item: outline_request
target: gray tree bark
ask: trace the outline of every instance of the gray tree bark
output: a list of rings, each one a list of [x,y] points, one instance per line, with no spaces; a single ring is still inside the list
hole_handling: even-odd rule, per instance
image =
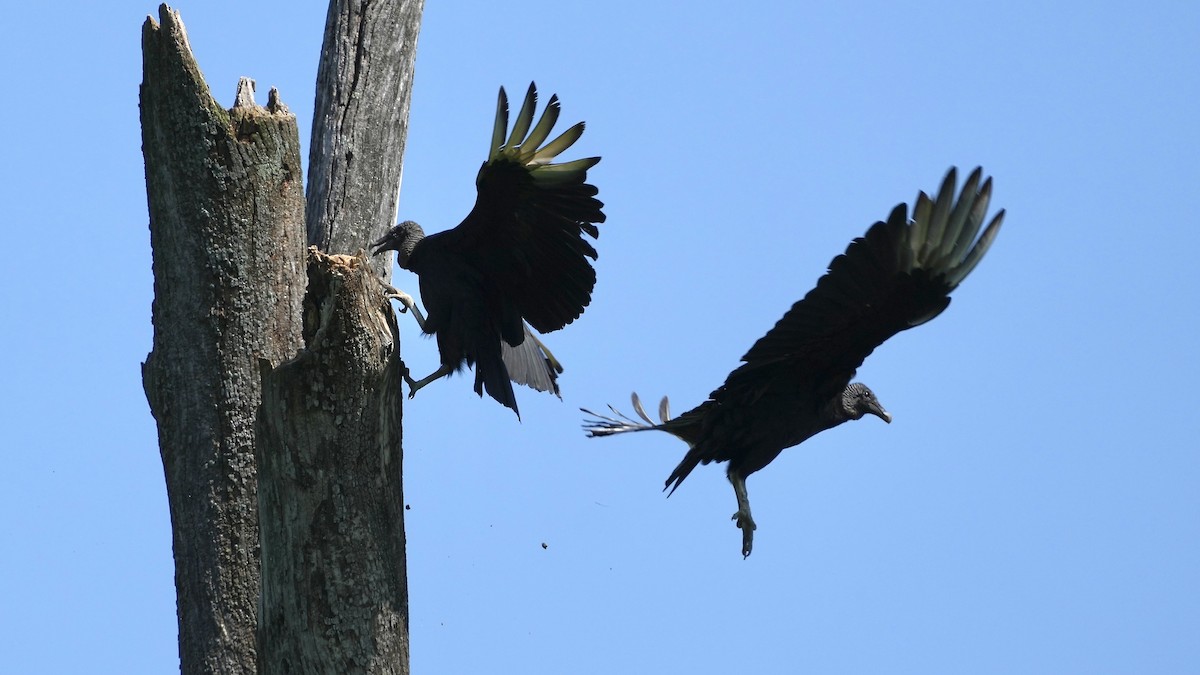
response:
[[[246,673],[255,671],[255,630],[259,592],[257,486],[253,412],[260,402],[260,359],[273,366],[294,355],[302,345],[298,316],[304,287],[303,197],[296,120],[280,103],[263,110],[241,95],[235,108],[226,112],[212,98],[191,55],[180,17],[163,7],[159,24],[148,18],[143,27],[144,77],[140,97],[155,282],[153,349],[143,367],[144,388],[158,426],[172,520],[180,633],[180,655],[184,673]]]
[[[424,0],[382,0],[378,2],[335,0],[330,3],[320,63],[310,148],[307,205],[308,242],[329,253],[354,253],[382,234],[396,219],[417,42]],[[376,272],[390,279],[391,259],[391,254],[371,261]]]
[[[253,104],[252,82],[242,80],[234,108],[226,112],[213,100],[193,58],[180,16],[163,4],[157,22],[148,18],[143,28],[144,78],[140,93],[155,278],[154,346],[143,368],[144,387],[157,424],[171,510],[176,571],[182,673],[408,673],[408,625],[401,478],[399,359],[394,315],[366,259],[307,252],[297,124],[273,90],[266,109]],[[385,203],[394,212],[405,121],[401,116],[400,133],[328,143],[359,170],[378,176],[394,163],[395,182],[373,188],[346,179],[326,189],[346,232],[380,232],[388,224],[371,221]],[[368,10],[369,20],[404,26],[404,55],[388,65],[368,57],[393,50],[356,42],[366,37],[386,42],[386,34],[363,23],[347,42],[359,56],[353,97],[360,98],[390,68],[386,81],[410,82],[421,3],[394,5],[412,14],[389,18]],[[345,107],[343,124],[355,129],[394,124],[394,98]],[[375,195],[339,196],[339,190],[376,189]],[[327,43],[345,32],[327,28],[325,54],[337,52]]]
[[[365,257],[321,254],[312,247],[309,260],[309,293],[305,305],[305,351],[265,376],[258,438],[262,532],[263,597],[259,631],[261,673],[408,673],[409,650],[401,456],[401,386],[403,366],[392,350],[399,338],[395,315]]]

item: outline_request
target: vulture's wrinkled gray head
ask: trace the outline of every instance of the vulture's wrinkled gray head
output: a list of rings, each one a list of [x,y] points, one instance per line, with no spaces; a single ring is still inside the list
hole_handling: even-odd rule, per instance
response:
[[[892,420],[892,416],[883,407],[874,394],[866,385],[859,383],[852,383],[844,391],[842,395],[842,404],[844,411],[848,414],[850,419],[857,420],[868,414],[873,414],[889,424]]]
[[[393,250],[397,252],[397,263],[401,268],[408,269],[409,259],[417,243],[423,239],[425,235],[422,228],[415,221],[405,221],[388,230],[380,239],[372,244],[375,249],[372,255],[378,255],[386,251]]]

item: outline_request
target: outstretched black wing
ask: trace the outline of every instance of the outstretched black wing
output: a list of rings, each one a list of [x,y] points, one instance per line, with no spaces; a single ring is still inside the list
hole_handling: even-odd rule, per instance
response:
[[[543,146],[561,112],[557,96],[552,96],[536,126],[531,127],[536,105],[536,87],[532,83],[506,141],[508,110],[506,93],[501,87],[489,157],[477,174],[477,203],[465,219],[453,229],[428,237],[423,246],[435,245],[454,254],[483,274],[490,291],[506,305],[515,308],[530,325],[541,333],[560,329],[578,317],[590,302],[596,276],[587,258],[596,259],[597,253],[583,235],[598,237],[597,224],[605,220],[597,188],[586,182],[588,169],[600,161],[599,156],[555,164],[550,162],[580,137],[585,125],[581,122]]]
[[[854,240],[843,254],[835,257],[815,288],[799,301],[741,358],[744,362],[711,397],[717,400],[734,389],[743,397],[775,387],[795,388],[813,394],[815,401],[826,401],[842,392],[866,357],[877,347],[896,333],[932,320],[950,304],[949,295],[974,268],[998,234],[1005,211],[1000,210],[979,236],[991,195],[991,178],[980,183],[982,172],[977,167],[968,178],[959,197],[955,201],[956,169],[950,168],[935,199],[921,192],[909,221],[904,203],[896,206],[886,221],[875,223],[864,236]]]

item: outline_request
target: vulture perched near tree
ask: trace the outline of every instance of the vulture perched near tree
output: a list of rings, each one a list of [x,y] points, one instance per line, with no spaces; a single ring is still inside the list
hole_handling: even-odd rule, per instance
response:
[[[956,202],[956,170],[950,169],[935,199],[920,192],[910,221],[905,204],[896,205],[886,221],[876,223],[830,263],[827,273],[741,359],[743,363],[700,405],[671,420],[665,396],[660,404],[658,425],[649,420],[635,392],[631,401],[643,424],[611,408],[616,418],[583,411],[593,417],[583,425],[591,438],[632,431],[662,430],[688,443],[690,449],[665,482],[672,493],[700,463],[728,462],[727,475],[735,491],[738,509],[733,518],[742,532],[742,555],[750,555],[755,527],[746,490],[746,477],[771,463],[781,452],[825,430],[869,414],[890,423],[891,417],[866,385],[850,381],[867,356],[891,336],[934,319],[951,303],[949,295],[979,263],[999,232],[1004,212],[998,212],[980,235],[992,190],[991,178],[981,182],[981,168],[972,172]]]
[[[597,188],[587,182],[587,170],[600,162],[597,157],[550,163],[583,134],[582,121],[544,145],[561,111],[557,96],[552,96],[536,126],[532,124],[536,103],[536,86],[531,84],[509,134],[507,96],[501,87],[488,158],[476,174],[477,200],[469,214],[454,228],[426,236],[419,225],[409,220],[393,227],[373,245],[375,255],[394,249],[399,267],[416,273],[428,317],[423,317],[410,296],[391,287],[388,293],[411,311],[425,333],[436,335],[441,364],[433,373],[416,382],[406,373],[411,398],[422,387],[467,365],[475,367],[475,392],[484,392],[520,416],[511,381],[558,395],[557,376],[563,368],[529,327],[543,333],[558,330],[579,317],[589,303],[597,276],[587,259],[598,255],[583,235],[598,238],[597,224],[605,221]]]

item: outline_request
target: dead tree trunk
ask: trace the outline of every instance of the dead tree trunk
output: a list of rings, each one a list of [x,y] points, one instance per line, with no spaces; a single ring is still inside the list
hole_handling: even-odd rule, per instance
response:
[[[330,253],[354,253],[395,223],[409,113],[414,66],[423,0],[387,0],[367,3],[348,0],[332,0],[328,14],[320,62],[310,147],[307,216],[308,243]],[[390,279],[391,255],[372,260],[375,270]]]
[[[398,340],[395,317],[364,257],[323,255],[310,248],[308,297],[305,304],[305,350],[295,359],[272,371],[265,379],[258,438],[262,532],[263,597],[259,628],[261,673],[407,673],[409,650],[401,456],[401,362],[391,353]]]
[[[143,28],[144,78],[140,94],[155,277],[154,348],[143,367],[144,385],[158,428],[172,514],[182,673],[313,672],[408,673],[407,603],[402,511],[398,339],[394,317],[365,259],[305,252],[306,229],[296,122],[273,91],[266,110],[253,104],[252,83],[242,80],[235,107],[226,112],[213,100],[194,60],[179,15],[165,6]],[[376,222],[381,209],[394,213],[421,2],[365,4],[335,0],[331,7],[319,88],[332,87],[325,66],[334,39],[356,57],[337,87],[344,127],[393,129],[383,136],[366,134],[326,143],[357,171],[385,179],[371,186],[345,179],[323,188],[326,202],[342,206],[324,217],[331,241],[364,243],[390,225],[392,217]],[[381,97],[367,94],[380,79],[404,83],[403,94]],[[338,163],[314,150],[311,160],[327,173]],[[347,16],[358,21],[353,30],[333,24]]]
[[[301,347],[299,316],[304,289],[303,199],[296,119],[275,101],[268,110],[255,106],[243,81],[236,106],[228,112],[214,102],[190,53],[186,35],[177,15],[163,8],[160,25],[148,19],[143,30],[144,80],[141,89],[141,110],[155,282],[153,350],[143,367],[144,387],[158,426],[172,519],[182,669],[184,673],[250,673],[255,671],[255,632],[260,583],[254,412],[260,402],[260,360],[273,366],[293,356]]]

